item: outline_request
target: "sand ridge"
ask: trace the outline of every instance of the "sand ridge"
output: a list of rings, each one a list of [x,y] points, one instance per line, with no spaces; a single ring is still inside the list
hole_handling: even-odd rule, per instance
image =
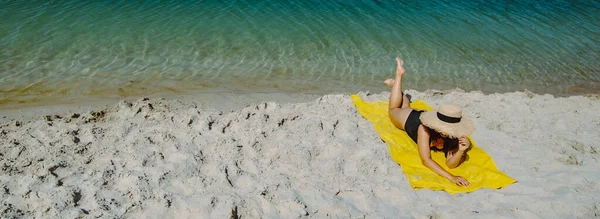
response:
[[[226,112],[215,109],[208,102],[141,98],[133,101],[122,101],[110,107],[98,107],[88,111],[59,113],[39,116],[34,119],[5,121],[0,128],[0,181],[3,186],[0,195],[2,217],[70,218],[74,217],[129,218],[206,218],[243,217],[247,218],[400,217],[414,218],[503,217],[537,218],[554,217],[594,217],[600,215],[598,156],[600,137],[597,133],[600,123],[598,98],[578,96],[558,98],[524,92],[486,95],[478,92],[453,91],[408,91],[415,98],[420,98],[435,106],[443,102],[450,102],[461,106],[474,121],[477,128],[472,138],[493,157],[498,167],[520,182],[500,190],[480,190],[469,194],[449,195],[444,192],[412,189],[398,165],[390,159],[386,145],[376,134],[371,123],[359,116],[348,95],[326,95],[305,103],[281,104],[274,102],[262,102]],[[389,92],[378,94],[360,93],[367,100],[387,100]]]

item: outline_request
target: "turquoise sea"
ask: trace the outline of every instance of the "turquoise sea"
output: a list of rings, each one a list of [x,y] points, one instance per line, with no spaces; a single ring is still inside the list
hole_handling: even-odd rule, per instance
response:
[[[387,90],[381,81],[393,76],[395,56],[405,59],[407,71],[404,88],[420,90],[460,88],[464,90],[481,90],[485,92],[502,92],[527,89],[539,93],[563,94],[596,93],[600,90],[600,1],[471,0],[408,1],[402,0],[258,0],[254,1],[232,0],[174,0],[132,1],[100,0],[90,1],[60,0],[16,1],[0,0],[0,103],[9,104],[53,99],[66,100],[76,97],[118,97],[162,92],[219,91],[256,92],[351,93],[368,90],[375,92]]]

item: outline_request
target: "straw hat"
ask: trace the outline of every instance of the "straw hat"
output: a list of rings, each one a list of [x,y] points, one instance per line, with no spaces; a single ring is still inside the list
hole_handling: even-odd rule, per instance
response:
[[[448,104],[441,104],[438,111],[434,110],[423,112],[420,117],[422,124],[428,127],[446,135],[453,138],[457,138],[463,136],[467,136],[471,134],[474,130],[474,125],[472,120],[466,116],[462,115],[462,110],[459,106]]]

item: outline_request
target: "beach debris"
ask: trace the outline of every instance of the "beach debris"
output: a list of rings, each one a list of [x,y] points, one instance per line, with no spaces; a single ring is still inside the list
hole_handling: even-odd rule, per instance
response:
[[[11,203],[7,203],[5,202],[4,204],[5,210],[0,213],[1,216],[2,214],[2,217],[11,218],[21,218],[25,216],[25,213],[29,213],[30,212],[25,212],[22,210],[14,207]]]
[[[227,128],[230,127],[230,126],[232,122],[232,120],[231,120],[226,124],[228,125],[225,125],[222,129],[222,133],[225,134]]]
[[[45,120],[49,122],[60,119],[62,119],[62,117],[58,115],[48,115],[44,116]]]
[[[570,146],[574,149],[579,152],[584,153],[585,153],[585,148],[584,144],[578,141],[573,141],[574,144]]]
[[[81,200],[81,191],[74,191],[72,197],[73,195],[73,207],[75,207],[79,206],[79,200]]]
[[[432,96],[436,97],[434,96],[440,96],[445,95],[445,92],[441,91],[434,91],[432,94]]]
[[[278,124],[279,128],[280,127],[285,123],[286,119],[287,118],[282,118]]]
[[[164,196],[163,194],[163,199],[165,199],[166,203],[166,207],[169,208],[172,206],[172,197],[169,196],[171,195],[166,194]]]
[[[107,113],[105,110],[102,110],[98,111],[92,111],[90,112],[91,118],[86,119],[84,122],[85,123],[90,123],[102,121],[105,117]]]
[[[228,184],[232,187],[234,187],[230,179],[229,178],[228,168],[226,166],[224,170],[226,181],[227,179]]]
[[[234,207],[232,210],[231,217],[229,218],[234,219],[240,219],[241,217],[238,213],[238,208],[239,207],[235,206]]]
[[[584,163],[578,159],[575,155],[569,155],[568,159],[564,162],[567,164],[572,165],[581,165]]]
[[[64,162],[58,162],[60,163],[49,168],[48,169],[48,170],[51,174],[52,175],[56,177],[58,177],[58,176],[54,171],[58,169],[58,168],[62,168],[67,167],[66,163]]]
[[[212,127],[215,122],[215,120],[211,118],[209,118],[208,127],[209,130],[212,130]]]

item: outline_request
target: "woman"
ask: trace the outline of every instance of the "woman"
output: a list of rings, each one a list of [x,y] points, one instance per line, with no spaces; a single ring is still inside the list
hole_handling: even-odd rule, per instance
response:
[[[460,107],[453,105],[441,105],[438,111],[418,111],[411,108],[408,97],[402,94],[402,78],[405,71],[403,67],[403,62],[400,58],[396,58],[397,64],[395,79],[387,79],[384,83],[391,87],[391,92],[389,102],[389,115],[393,124],[400,129],[406,131],[409,136],[417,143],[420,157],[423,164],[434,172],[449,180],[459,186],[470,186],[469,182],[464,178],[460,176],[455,176],[444,169],[431,158],[431,150],[444,151],[446,156],[446,165],[450,168],[454,168],[460,165],[465,156],[465,152],[470,146],[470,142],[466,136],[470,135],[474,129],[473,122],[467,117],[462,115],[462,111]]]

